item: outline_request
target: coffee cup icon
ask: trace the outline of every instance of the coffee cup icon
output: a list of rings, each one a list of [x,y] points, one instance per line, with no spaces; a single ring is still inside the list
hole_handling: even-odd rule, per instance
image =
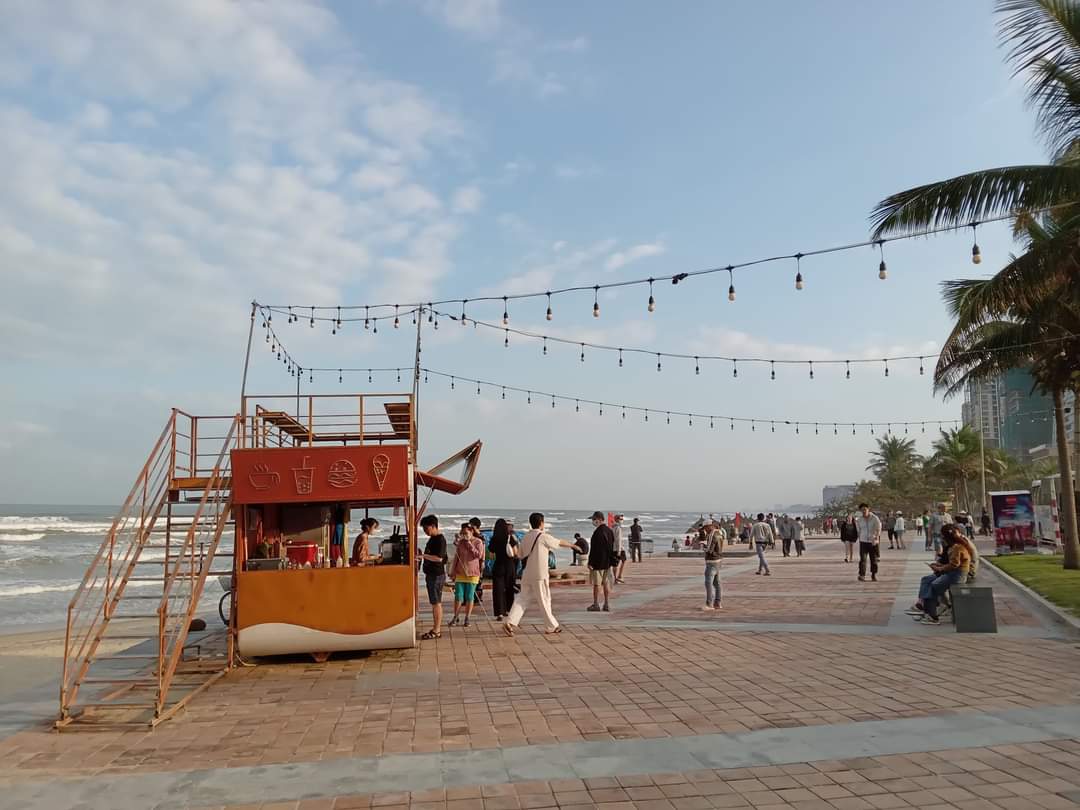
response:
[[[302,466],[292,468],[297,494],[306,495],[312,493],[315,468],[308,465],[309,456],[303,456]]]

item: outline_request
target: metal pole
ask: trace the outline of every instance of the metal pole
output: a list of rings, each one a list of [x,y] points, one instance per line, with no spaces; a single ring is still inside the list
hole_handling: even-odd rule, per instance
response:
[[[980,509],[985,511],[987,492],[986,490],[985,457],[983,432],[980,426],[979,434],[980,440],[980,467],[981,489],[981,500]]]
[[[250,355],[253,337],[253,333],[255,321],[255,317],[258,305],[256,301],[253,301],[250,319],[249,333],[248,337],[243,370],[241,392],[242,402],[246,392],[246,383],[250,360]]]

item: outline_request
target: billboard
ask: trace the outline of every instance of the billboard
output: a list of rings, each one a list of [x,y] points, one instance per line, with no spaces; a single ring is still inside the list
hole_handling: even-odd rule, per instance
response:
[[[996,543],[998,547],[1006,547],[1021,552],[1026,547],[1037,547],[1038,541],[1035,530],[1036,522],[1034,503],[1030,491],[990,492]]]

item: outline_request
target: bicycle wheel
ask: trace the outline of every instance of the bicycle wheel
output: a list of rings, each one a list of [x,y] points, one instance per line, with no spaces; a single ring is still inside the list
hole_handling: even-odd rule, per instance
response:
[[[231,607],[231,590],[225,592],[219,601],[218,609],[221,620],[227,627],[230,623],[229,617],[227,614],[227,608]]]

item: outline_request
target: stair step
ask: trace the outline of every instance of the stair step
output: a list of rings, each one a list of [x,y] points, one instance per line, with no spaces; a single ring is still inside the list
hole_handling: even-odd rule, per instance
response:
[[[82,684],[105,684],[126,683],[157,684],[157,678],[135,677],[115,677],[113,678],[86,678],[81,681]]]
[[[92,659],[93,661],[116,660],[156,660],[159,656],[156,654],[116,654],[112,655],[95,655]]]

